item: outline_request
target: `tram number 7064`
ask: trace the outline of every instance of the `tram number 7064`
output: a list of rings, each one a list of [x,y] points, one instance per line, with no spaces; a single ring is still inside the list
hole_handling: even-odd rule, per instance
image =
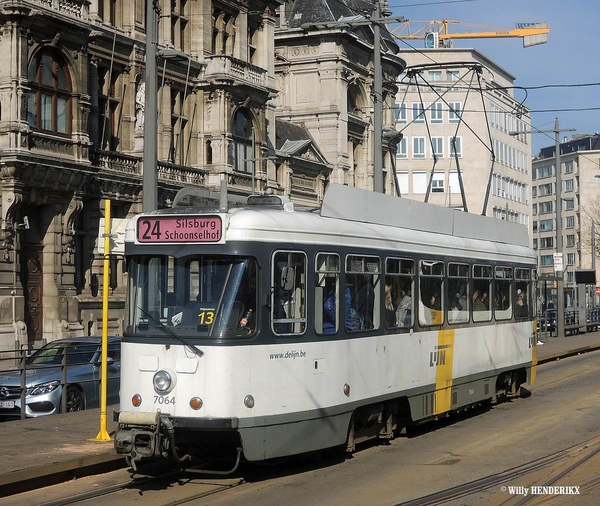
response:
[[[175,404],[175,397],[161,396],[155,395],[154,398],[154,404],[167,405],[171,405]]]

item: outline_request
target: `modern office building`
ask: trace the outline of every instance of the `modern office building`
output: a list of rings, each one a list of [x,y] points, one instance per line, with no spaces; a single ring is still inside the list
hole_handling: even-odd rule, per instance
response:
[[[596,260],[593,251],[598,251],[600,244],[595,238],[600,232],[600,150],[600,135],[578,135],[559,144],[560,153],[561,195],[562,252],[557,252],[556,229],[556,212],[557,198],[556,175],[556,150],[554,145],[541,149],[539,155],[534,158],[532,164],[532,205],[533,247],[538,251],[539,278],[554,276],[554,252],[563,253],[564,280],[566,307],[572,306],[575,299],[575,271],[580,270],[596,270]],[[588,306],[595,306],[598,298],[595,294],[595,287],[590,286],[586,302]],[[556,289],[552,288],[547,295],[548,300],[556,301]],[[600,282],[600,277],[596,273],[596,278]]]
[[[531,199],[531,152],[529,111],[516,99],[512,88],[515,77],[475,49],[437,48],[438,49],[401,50],[398,54],[406,61],[407,69],[398,82],[395,111],[396,127],[404,136],[398,146],[396,167],[399,186],[402,196],[481,214],[524,224],[530,227]]]

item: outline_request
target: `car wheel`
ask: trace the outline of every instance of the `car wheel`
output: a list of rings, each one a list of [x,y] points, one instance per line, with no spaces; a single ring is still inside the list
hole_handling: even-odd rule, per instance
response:
[[[81,411],[85,409],[84,398],[82,392],[78,388],[73,386],[69,386],[66,393],[67,399],[67,412]]]

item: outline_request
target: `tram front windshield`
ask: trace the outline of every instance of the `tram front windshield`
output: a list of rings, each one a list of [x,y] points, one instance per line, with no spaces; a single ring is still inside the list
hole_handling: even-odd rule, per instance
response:
[[[125,328],[127,335],[158,336],[173,335],[186,338],[220,338],[249,336],[255,331],[257,300],[256,277],[256,261],[251,258],[196,255],[178,258],[170,256],[140,256],[132,258],[130,264]]]

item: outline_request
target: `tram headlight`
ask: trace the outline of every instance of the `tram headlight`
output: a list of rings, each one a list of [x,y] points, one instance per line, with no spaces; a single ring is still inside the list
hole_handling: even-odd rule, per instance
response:
[[[156,372],[153,378],[153,383],[156,393],[160,395],[164,395],[172,391],[175,386],[175,375],[171,371],[165,370],[160,370]]]

